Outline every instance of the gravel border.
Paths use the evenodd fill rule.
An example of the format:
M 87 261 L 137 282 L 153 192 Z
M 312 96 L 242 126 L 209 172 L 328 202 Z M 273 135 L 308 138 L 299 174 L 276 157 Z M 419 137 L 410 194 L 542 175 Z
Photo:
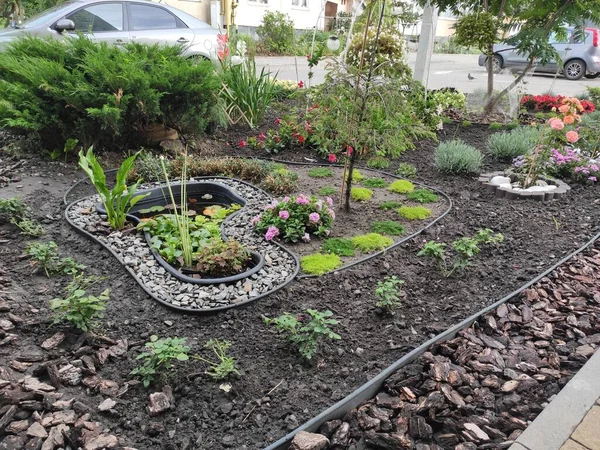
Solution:
M 65 217 L 71 225 L 86 236 L 98 242 L 108 249 L 122 263 L 149 295 L 164 305 L 186 312 L 210 312 L 242 305 L 256 300 L 274 292 L 291 282 L 296 276 L 299 270 L 299 262 L 296 256 L 282 246 L 268 242 L 254 232 L 249 220 L 262 211 L 272 200 L 265 192 L 247 183 L 232 179 L 220 178 L 202 178 L 201 181 L 208 181 L 222 184 L 232 189 L 247 201 L 246 206 L 222 225 L 223 235 L 240 241 L 250 249 L 259 251 L 265 259 L 265 265 L 258 273 L 230 285 L 200 285 L 182 282 L 170 274 L 156 262 L 145 239 L 137 233 L 114 232 L 108 236 L 90 234 L 86 228 L 96 223 L 98 216 L 86 212 L 95 209 L 95 205 L 100 201 L 97 194 L 71 203 L 65 210 Z M 157 187 L 153 185 L 140 188 Z

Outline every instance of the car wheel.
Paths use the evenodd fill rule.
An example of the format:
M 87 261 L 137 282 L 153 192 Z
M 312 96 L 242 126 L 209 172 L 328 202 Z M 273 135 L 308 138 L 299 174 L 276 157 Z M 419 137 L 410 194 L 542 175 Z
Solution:
M 566 78 L 570 80 L 578 80 L 582 78 L 585 74 L 586 70 L 586 65 L 584 61 L 580 59 L 574 59 L 569 61 L 565 64 L 563 69 L 563 73 Z
M 600 76 L 600 72 L 595 72 L 597 73 L 587 74 L 584 76 L 588 79 L 594 79 L 599 77 Z
M 493 73 L 498 73 L 502 70 L 503 66 L 503 60 L 501 56 L 497 55 L 493 55 L 492 58 Z M 486 70 L 487 72 L 488 68 L 487 61 L 485 65 Z

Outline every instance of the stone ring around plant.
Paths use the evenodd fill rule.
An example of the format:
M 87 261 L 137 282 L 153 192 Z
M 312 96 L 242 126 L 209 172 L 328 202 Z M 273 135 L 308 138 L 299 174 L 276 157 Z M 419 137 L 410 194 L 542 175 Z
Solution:
M 132 229 L 112 232 L 99 229 L 100 217 L 96 212 L 100 196 L 96 195 L 77 200 L 66 207 L 65 216 L 70 225 L 87 237 L 102 244 L 118 259 L 148 294 L 164 305 L 189 313 L 210 312 L 227 309 L 249 303 L 277 291 L 292 281 L 300 270 L 297 257 L 282 246 L 275 243 L 265 241 L 263 237 L 253 232 L 250 219 L 261 211 L 273 199 L 260 189 L 241 181 L 225 178 L 211 178 L 201 180 L 205 185 L 210 184 L 216 189 L 207 194 L 212 197 L 204 199 L 212 204 L 236 202 L 243 207 L 222 222 L 220 231 L 224 239 L 238 240 L 253 253 L 253 267 L 238 280 L 216 280 L 217 284 L 199 284 L 186 281 L 187 275 L 177 276 L 160 264 L 154 255 L 147 239 Z M 156 208 L 170 202 L 162 199 L 160 186 L 144 186 L 148 190 L 153 190 L 158 198 Z M 137 221 L 145 214 L 139 210 L 152 210 L 151 204 L 143 204 L 129 212 L 138 214 Z M 227 192 L 226 196 L 219 199 L 220 195 Z M 191 179 L 188 185 L 195 185 Z
M 537 181 L 535 185 L 524 189 L 520 187 L 517 177 L 513 175 L 510 176 L 500 171 L 501 172 L 484 173 L 479 176 L 479 181 L 485 188 L 488 192 L 495 193 L 498 198 L 506 198 L 511 200 L 518 199 L 531 199 L 539 201 L 547 201 L 560 198 L 568 192 L 571 188 L 567 184 L 560 180 L 549 177 L 545 177 Z

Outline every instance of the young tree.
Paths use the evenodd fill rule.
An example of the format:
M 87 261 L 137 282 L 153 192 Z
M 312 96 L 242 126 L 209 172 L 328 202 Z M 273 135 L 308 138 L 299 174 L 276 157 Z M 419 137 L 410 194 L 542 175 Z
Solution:
M 565 35 L 567 26 L 583 27 L 586 21 L 600 23 L 600 10 L 597 0 L 429 0 L 431 4 L 442 10 L 450 10 L 459 17 L 456 26 L 457 39 L 464 45 L 475 45 L 487 55 L 488 84 L 487 89 L 488 98 L 485 109 L 486 114 L 492 113 L 500 99 L 516 86 L 533 67 L 534 63 L 545 64 L 553 59 L 560 61 L 560 56 L 549 42 L 549 36 L 553 33 Z M 529 56 L 528 64 L 509 86 L 496 95 L 493 95 L 493 44 L 500 40 L 502 31 L 513 31 L 518 30 L 506 41 L 520 52 Z M 424 4 L 428 0 L 419 0 Z

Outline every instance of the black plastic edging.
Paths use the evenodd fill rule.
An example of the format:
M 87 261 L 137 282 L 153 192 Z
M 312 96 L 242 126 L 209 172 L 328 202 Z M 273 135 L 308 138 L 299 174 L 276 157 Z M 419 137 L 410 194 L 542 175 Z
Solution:
M 518 295 L 551 273 L 563 264 L 595 243 L 600 237 L 600 232 L 585 244 L 565 257 L 548 269 L 514 291 L 491 305 L 486 307 L 443 332 L 425 342 L 389 366 L 372 379 L 341 400 L 263 450 L 286 450 L 289 444 L 297 433 L 301 431 L 316 432 L 323 423 L 331 420 L 340 418 L 363 402 L 372 398 L 379 392 L 384 383 L 392 374 L 415 360 L 429 349 L 433 345 L 451 339 L 461 330 L 468 327 L 473 323 L 489 312 Z
M 121 257 L 108 246 L 96 238 L 95 236 L 80 228 L 72 222 L 68 215 L 69 210 L 74 206 L 74 204 L 79 202 L 84 198 L 80 198 L 67 205 L 64 215 L 67 221 L 78 233 L 99 244 L 110 252 L 132 276 L 149 296 L 161 304 L 167 307 L 183 313 L 202 314 L 209 314 L 216 312 L 248 305 L 248 304 L 265 297 L 278 291 L 293 281 L 296 277 L 300 269 L 300 263 L 296 254 L 290 251 L 282 245 L 276 242 L 271 242 L 279 247 L 285 252 L 292 256 L 296 266 L 292 276 L 272 290 L 249 299 L 245 301 L 225 306 L 203 309 L 197 309 L 185 308 L 176 306 L 157 297 L 148 289 L 143 282 L 130 267 L 125 264 Z M 267 195 L 262 189 L 256 187 L 249 183 L 231 178 L 225 177 L 201 177 L 209 179 L 226 179 L 235 181 L 249 186 Z M 72 188 L 73 188 L 86 179 L 82 179 L 75 184 L 65 193 L 64 200 Z

